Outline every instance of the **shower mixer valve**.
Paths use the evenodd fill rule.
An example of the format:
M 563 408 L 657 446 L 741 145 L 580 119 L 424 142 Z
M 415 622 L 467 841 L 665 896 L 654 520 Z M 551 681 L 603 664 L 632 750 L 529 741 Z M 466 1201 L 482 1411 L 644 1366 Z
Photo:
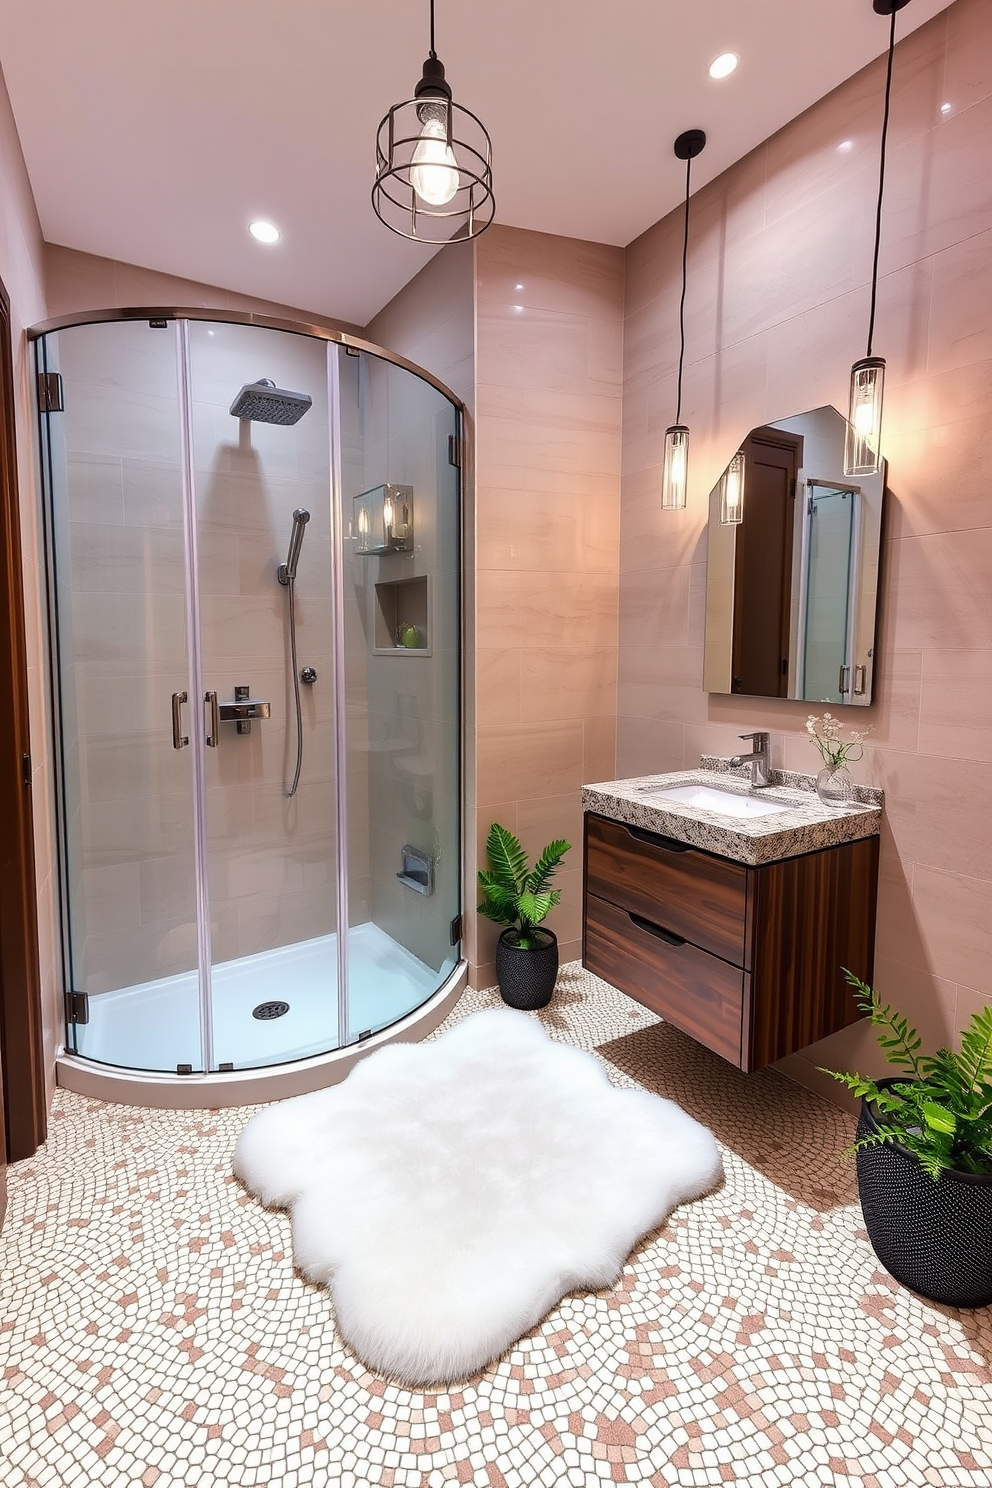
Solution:
M 236 722 L 238 734 L 251 734 L 251 719 L 269 719 L 272 710 L 268 701 L 251 697 L 248 685 L 234 687 L 234 702 L 219 703 L 218 714 L 220 722 Z
M 300 679 L 304 684 L 313 685 L 317 679 L 317 672 L 315 668 L 311 666 L 306 666 L 300 672 Z

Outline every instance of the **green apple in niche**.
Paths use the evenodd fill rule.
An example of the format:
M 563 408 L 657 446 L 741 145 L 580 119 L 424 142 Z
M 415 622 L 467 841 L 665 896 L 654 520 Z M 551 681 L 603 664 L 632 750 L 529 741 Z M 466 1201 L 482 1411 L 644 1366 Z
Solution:
M 403 627 L 401 634 L 401 641 L 403 646 L 410 649 L 420 648 L 420 633 L 418 627 L 412 624 L 408 624 Z

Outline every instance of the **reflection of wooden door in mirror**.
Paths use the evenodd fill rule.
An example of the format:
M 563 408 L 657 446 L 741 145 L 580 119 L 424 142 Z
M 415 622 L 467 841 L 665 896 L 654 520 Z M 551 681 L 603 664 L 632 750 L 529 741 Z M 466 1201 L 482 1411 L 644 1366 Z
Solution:
M 794 512 L 797 473 L 802 463 L 803 436 L 768 427 L 752 431 L 742 447 L 745 459 L 744 517 L 736 533 L 732 671 L 732 692 L 763 696 L 788 696 L 789 646 Z

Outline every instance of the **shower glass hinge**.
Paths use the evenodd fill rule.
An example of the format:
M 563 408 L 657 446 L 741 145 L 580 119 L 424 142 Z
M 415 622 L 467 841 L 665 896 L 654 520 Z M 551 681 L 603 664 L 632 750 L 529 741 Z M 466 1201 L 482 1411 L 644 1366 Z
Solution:
M 69 992 L 65 994 L 66 1010 L 67 1023 L 86 1025 L 89 1021 L 89 1001 L 88 994 L 79 992 Z
M 372 1029 L 370 1028 L 359 1033 L 356 1041 L 360 1043 L 372 1038 Z
M 235 1067 L 233 1062 L 223 1062 L 218 1065 L 218 1072 L 234 1072 Z
M 453 946 L 457 945 L 462 938 L 463 930 L 462 919 L 462 915 L 458 913 L 451 921 L 449 927 L 449 943 Z
M 448 435 L 448 461 L 450 465 L 456 468 L 461 468 L 462 464 L 462 452 L 460 439 L 453 435 Z
M 349 344 L 346 344 L 344 349 L 346 355 L 357 358 L 361 355 L 360 349 Z
M 38 373 L 38 395 L 40 411 L 44 413 L 64 411 L 63 379 L 59 373 Z
M 180 1075 L 191 1075 L 193 1071 L 192 1065 L 187 1063 L 179 1063 L 176 1067 L 176 1073 Z

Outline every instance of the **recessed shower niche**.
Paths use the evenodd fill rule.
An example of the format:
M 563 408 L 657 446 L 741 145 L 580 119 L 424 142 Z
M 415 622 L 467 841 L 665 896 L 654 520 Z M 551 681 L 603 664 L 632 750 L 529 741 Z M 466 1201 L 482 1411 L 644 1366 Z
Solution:
M 375 654 L 401 654 L 427 656 L 431 655 L 430 582 L 427 574 L 404 579 L 375 582 Z
M 61 410 L 40 412 L 51 602 L 52 697 L 59 744 L 58 803 L 66 1036 L 59 1081 L 91 1094 L 171 1105 L 229 1103 L 327 1084 L 369 1040 L 439 1019 L 465 978 L 456 935 L 460 908 L 460 473 L 440 456 L 459 433 L 460 405 L 428 375 L 340 336 L 194 311 L 109 312 L 36 329 L 37 372 L 61 378 Z M 391 469 L 409 470 L 417 500 L 418 552 L 356 559 L 349 536 L 355 496 L 382 488 Z M 405 843 L 429 850 L 436 869 L 432 895 L 413 894 L 396 878 Z M 383 605 L 391 617 L 390 651 L 421 656 L 420 668 L 385 668 L 376 658 Z M 238 689 L 247 683 L 258 708 L 249 733 L 237 729 Z M 414 564 L 414 573 L 393 584 L 386 565 Z M 396 647 L 400 621 L 424 644 Z M 283 1016 L 261 1020 L 253 1009 L 287 1003 Z M 417 791 L 410 789 L 410 750 L 418 762 Z

